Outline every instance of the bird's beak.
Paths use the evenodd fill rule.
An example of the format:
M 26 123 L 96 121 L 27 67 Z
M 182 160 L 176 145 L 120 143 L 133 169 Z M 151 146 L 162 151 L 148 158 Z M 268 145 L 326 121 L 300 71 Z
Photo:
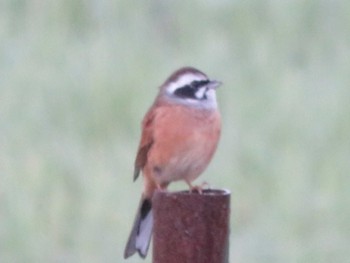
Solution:
M 207 87 L 210 89 L 216 89 L 223 84 L 222 83 L 222 82 L 216 80 L 212 80 L 208 83 Z

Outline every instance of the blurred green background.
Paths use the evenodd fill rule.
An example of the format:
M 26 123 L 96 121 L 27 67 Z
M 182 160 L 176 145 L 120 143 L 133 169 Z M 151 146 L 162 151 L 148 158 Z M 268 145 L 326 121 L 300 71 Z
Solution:
M 215 158 L 198 182 L 207 181 L 215 188 L 229 188 L 232 192 L 232 204 L 230 262 L 238 263 L 265 262 L 350 262 L 350 15 L 350 1 L 323 1 L 283 1 L 213 1 L 132 1 L 82 0 L 46 1 L 2 0 L 0 4 L 0 263 L 33 262 L 123 262 L 122 254 L 140 196 L 142 179 L 132 184 L 133 162 L 139 140 L 141 119 L 155 97 L 158 87 L 173 70 L 185 65 L 191 65 L 224 82 L 224 86 L 217 92 L 223 119 L 222 138 Z M 178 183 L 171 190 L 187 188 L 185 184 Z M 140 262 L 140 258 L 134 257 L 127 262 Z M 144 262 L 152 262 L 150 254 Z

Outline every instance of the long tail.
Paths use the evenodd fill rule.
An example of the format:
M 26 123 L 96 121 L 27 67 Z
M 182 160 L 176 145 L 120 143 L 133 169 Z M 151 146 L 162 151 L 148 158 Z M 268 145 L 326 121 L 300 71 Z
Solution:
M 131 256 L 137 252 L 142 258 L 146 257 L 149 247 L 152 234 L 153 226 L 153 216 L 151 211 L 152 205 L 151 200 L 143 197 L 142 196 L 139 206 L 133 226 L 124 252 L 124 257 L 125 259 Z

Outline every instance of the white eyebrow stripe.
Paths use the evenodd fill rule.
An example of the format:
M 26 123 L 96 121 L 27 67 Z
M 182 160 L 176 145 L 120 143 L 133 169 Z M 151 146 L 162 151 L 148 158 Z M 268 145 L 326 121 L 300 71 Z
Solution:
M 192 74 L 185 74 L 177 79 L 176 81 L 170 83 L 166 89 L 168 93 L 172 94 L 176 91 L 175 90 L 179 88 L 190 84 L 194 81 L 197 81 L 206 80 L 206 78 L 204 76 Z

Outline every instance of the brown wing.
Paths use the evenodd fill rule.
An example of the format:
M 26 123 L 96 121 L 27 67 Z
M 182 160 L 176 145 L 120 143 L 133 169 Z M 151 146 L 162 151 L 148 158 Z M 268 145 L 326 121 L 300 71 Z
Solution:
M 151 108 L 144 118 L 142 124 L 142 132 L 140 144 L 139 146 L 137 155 L 135 160 L 134 175 L 133 180 L 135 181 L 138 177 L 140 173 L 140 171 L 145 165 L 147 161 L 147 158 L 148 152 L 152 146 L 153 142 L 153 125 L 154 119 L 155 113 L 154 115 L 154 110 Z

